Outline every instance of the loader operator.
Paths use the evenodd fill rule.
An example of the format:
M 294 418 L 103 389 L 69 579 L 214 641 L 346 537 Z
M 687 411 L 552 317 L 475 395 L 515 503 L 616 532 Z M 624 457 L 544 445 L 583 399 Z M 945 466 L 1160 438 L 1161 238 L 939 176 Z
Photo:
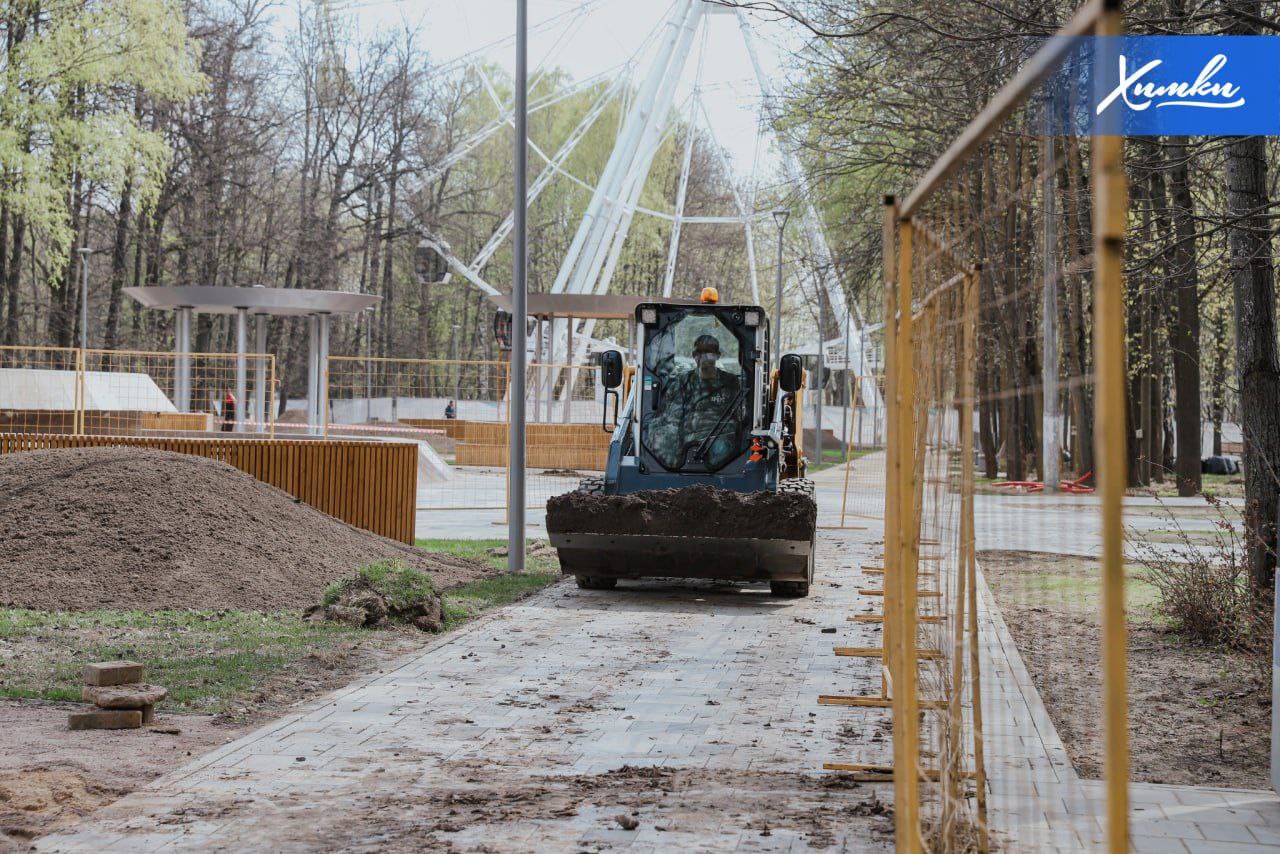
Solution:
M 704 333 L 695 340 L 691 354 L 695 364 L 693 369 L 669 379 L 662 391 L 660 407 L 649 433 L 648 444 L 651 450 L 668 469 L 679 469 L 691 462 L 707 464 L 711 467 L 738 453 L 738 431 L 746 411 L 740 377 L 719 368 L 717 362 L 721 355 L 720 343 L 714 335 Z

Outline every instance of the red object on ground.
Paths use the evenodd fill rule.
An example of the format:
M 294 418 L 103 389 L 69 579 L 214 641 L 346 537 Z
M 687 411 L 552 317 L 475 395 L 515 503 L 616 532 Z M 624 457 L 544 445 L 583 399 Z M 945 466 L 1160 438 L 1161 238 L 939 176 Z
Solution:
M 1095 492 L 1094 487 L 1085 485 L 1084 481 L 1093 476 L 1094 472 L 1090 471 L 1073 481 L 1060 481 L 1059 489 L 1064 492 L 1079 494 L 1086 494 Z M 1043 482 L 1037 481 L 1002 481 L 993 483 L 993 487 L 1015 490 L 1022 489 L 1029 493 L 1042 492 L 1044 488 Z

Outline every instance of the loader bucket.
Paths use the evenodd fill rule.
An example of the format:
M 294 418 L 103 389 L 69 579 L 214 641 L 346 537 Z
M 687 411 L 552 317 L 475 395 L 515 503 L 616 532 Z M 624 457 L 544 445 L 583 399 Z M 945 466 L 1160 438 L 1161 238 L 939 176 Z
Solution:
M 558 550 L 562 572 L 582 577 L 617 578 L 667 577 L 748 581 L 810 582 L 812 575 L 813 539 L 796 540 L 683 536 L 659 534 L 549 533 L 550 544 Z

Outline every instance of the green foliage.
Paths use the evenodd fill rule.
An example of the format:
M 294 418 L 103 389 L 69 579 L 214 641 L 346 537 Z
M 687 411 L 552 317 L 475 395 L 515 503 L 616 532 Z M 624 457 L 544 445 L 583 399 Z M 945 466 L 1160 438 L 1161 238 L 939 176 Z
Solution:
M 44 7 L 22 2 L 6 4 L 12 42 L 0 78 L 0 199 L 48 241 L 47 269 L 55 276 L 68 259 L 74 234 L 69 204 L 76 177 L 114 194 L 129 180 L 143 210 L 154 204 L 172 156 L 162 133 L 144 128 L 135 115 L 138 99 L 180 102 L 197 93 L 206 83 L 197 69 L 197 51 L 187 32 L 182 4 L 173 0 L 102 0 L 85 4 L 62 3 Z
M 356 577 L 365 581 L 378 593 L 387 599 L 392 606 L 399 609 L 407 609 L 418 603 L 428 600 L 436 594 L 434 582 L 427 574 L 407 566 L 400 559 L 387 559 L 368 564 L 357 570 Z M 337 604 L 348 580 L 337 580 L 329 584 L 323 594 L 324 605 Z

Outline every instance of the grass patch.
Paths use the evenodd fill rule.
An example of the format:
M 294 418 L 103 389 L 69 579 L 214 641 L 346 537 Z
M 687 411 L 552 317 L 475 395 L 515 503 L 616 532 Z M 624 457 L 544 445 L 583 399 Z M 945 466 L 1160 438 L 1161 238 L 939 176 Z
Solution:
M 357 577 L 367 582 L 376 592 L 384 597 L 394 608 L 405 609 L 431 598 L 435 592 L 435 585 L 427 574 L 409 567 L 397 559 L 379 561 L 360 567 L 356 573 Z M 328 585 L 323 595 L 323 604 L 332 605 L 337 603 L 345 590 L 346 580 L 336 580 Z
M 213 713 L 226 711 L 231 702 L 275 672 L 317 651 L 359 640 L 368 631 L 329 623 L 307 623 L 296 613 L 267 614 L 232 611 L 124 611 L 46 612 L 23 609 L 0 609 L 0 639 L 16 653 L 0 672 L 0 697 L 81 701 L 82 668 L 84 663 L 125 658 L 145 663 L 149 682 L 165 686 L 170 694 L 160 707 L 172 710 Z
M 304 667 L 312 657 L 325 659 L 389 639 L 425 643 L 433 637 L 414 629 L 392 630 L 355 628 L 337 623 L 304 621 L 300 612 L 263 613 L 236 611 L 131 611 L 47 612 L 0 607 L 0 698 L 80 701 L 84 663 L 127 658 L 147 665 L 147 681 L 167 687 L 169 694 L 159 707 L 169 711 L 221 714 L 243 706 L 272 677 Z M 519 600 L 560 579 L 556 556 L 530 556 L 526 575 L 485 578 L 443 594 L 446 606 L 446 630 L 455 628 L 483 611 Z M 402 601 L 433 585 L 431 579 L 392 560 L 367 565 L 360 570 L 388 598 Z M 500 540 L 431 540 L 417 542 L 424 549 L 475 558 L 505 568 L 506 558 L 488 554 L 487 550 L 506 543 Z
M 491 549 L 506 548 L 507 539 L 478 539 L 474 540 L 448 539 L 417 539 L 415 545 L 429 551 L 442 552 L 486 562 L 495 568 L 504 570 L 507 565 L 507 556 L 490 554 Z M 526 570 L 529 574 L 559 573 L 559 563 L 555 554 L 547 555 L 527 555 Z M 531 546 L 539 541 L 531 539 L 527 541 Z
M 1100 568 L 1097 561 L 1089 558 L 1063 555 L 1047 555 L 1031 552 L 979 552 L 978 559 L 984 566 L 989 563 L 994 571 L 988 577 L 994 590 L 1008 602 L 1024 605 L 1050 605 L 1073 613 L 1095 617 L 1100 614 L 1101 600 Z M 1142 566 L 1126 567 L 1125 588 L 1126 605 L 1132 615 L 1153 613 L 1159 601 L 1159 593 L 1155 586 L 1144 579 Z
M 551 572 L 528 572 L 518 575 L 505 575 L 476 581 L 444 593 L 446 629 L 452 628 L 488 609 L 517 601 L 535 593 L 560 579 L 558 570 Z
M 1219 475 L 1206 473 L 1201 475 L 1201 493 L 1218 498 L 1244 498 L 1243 475 Z M 1175 477 L 1170 473 L 1163 484 L 1154 483 L 1149 486 L 1129 490 L 1128 494 L 1137 496 L 1154 495 L 1161 497 L 1177 497 L 1178 493 Z
M 806 470 L 806 476 L 810 476 L 817 472 L 843 464 L 846 460 L 845 455 L 839 450 L 823 448 L 822 461 L 817 461 L 810 457 Z M 880 449 L 863 449 L 859 450 L 851 450 L 847 459 L 852 461 L 875 452 Z
M 519 575 L 506 574 L 476 581 L 444 593 L 446 629 L 450 629 L 486 610 L 520 600 L 555 582 L 560 579 L 558 558 L 553 554 L 526 554 L 526 573 Z M 418 539 L 415 544 L 426 550 L 444 552 L 489 563 L 496 569 L 505 569 L 508 563 L 505 554 L 492 554 L 492 550 L 504 549 L 508 542 L 504 539 L 453 540 L 443 539 Z M 526 542 L 531 546 L 539 542 L 531 539 Z

